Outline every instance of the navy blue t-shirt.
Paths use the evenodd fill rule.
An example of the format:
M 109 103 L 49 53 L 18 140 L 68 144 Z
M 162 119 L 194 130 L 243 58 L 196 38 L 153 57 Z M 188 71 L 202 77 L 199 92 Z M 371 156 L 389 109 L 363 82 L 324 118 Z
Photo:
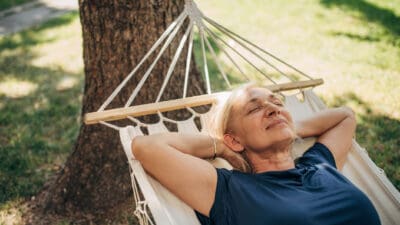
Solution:
M 366 195 L 357 188 L 337 170 L 333 156 L 327 147 L 320 143 L 316 143 L 297 160 L 295 168 L 283 171 L 271 171 L 254 174 L 245 173 L 223 169 L 217 169 L 218 178 L 215 199 L 210 212 L 210 217 L 205 216 L 197 212 L 195 212 L 202 225 L 332 225 L 379 225 L 380 221 L 376 210 Z

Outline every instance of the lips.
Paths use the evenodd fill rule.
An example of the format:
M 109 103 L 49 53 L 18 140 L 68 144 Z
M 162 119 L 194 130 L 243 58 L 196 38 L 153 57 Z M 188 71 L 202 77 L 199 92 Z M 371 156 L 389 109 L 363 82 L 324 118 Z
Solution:
M 270 122 L 269 123 L 266 128 L 267 129 L 269 129 L 281 124 L 284 123 L 286 124 L 287 123 L 286 120 L 282 119 L 278 119 L 280 118 L 276 119 L 275 119 Z

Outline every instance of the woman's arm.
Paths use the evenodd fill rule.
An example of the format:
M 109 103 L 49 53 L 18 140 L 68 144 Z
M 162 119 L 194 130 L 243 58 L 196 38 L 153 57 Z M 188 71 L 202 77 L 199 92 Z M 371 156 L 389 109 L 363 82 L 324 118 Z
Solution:
M 203 214 L 208 215 L 214 201 L 217 179 L 216 169 L 210 163 L 200 158 L 207 159 L 214 157 L 214 140 L 216 145 L 217 156 L 226 158 L 238 167 L 243 161 L 234 154 L 231 150 L 227 151 L 227 147 L 221 141 L 202 134 L 190 134 L 165 133 L 154 135 L 135 137 L 132 142 L 132 151 L 135 156 L 141 163 L 146 171 L 172 192 L 193 208 Z
M 351 147 L 353 137 L 355 132 L 356 124 L 354 113 L 349 107 L 341 107 L 324 110 L 317 113 L 312 117 L 302 121 L 300 121 L 296 124 L 297 132 L 300 137 L 318 136 L 317 141 L 327 146 L 331 151 L 335 159 L 337 168 L 341 170 L 346 160 L 347 155 Z

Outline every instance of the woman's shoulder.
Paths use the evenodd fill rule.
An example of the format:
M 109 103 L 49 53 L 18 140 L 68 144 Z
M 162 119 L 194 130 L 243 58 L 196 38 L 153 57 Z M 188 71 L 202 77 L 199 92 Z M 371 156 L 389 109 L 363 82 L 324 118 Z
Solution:
M 315 142 L 313 146 L 312 146 L 307 150 L 305 152 L 301 157 L 296 160 L 296 165 L 315 165 L 325 163 L 336 168 L 336 163 L 333 155 L 329 148 L 323 144 L 319 142 Z
M 228 183 L 232 176 L 233 172 L 233 170 L 231 170 L 224 168 L 216 168 L 217 176 L 217 183 Z

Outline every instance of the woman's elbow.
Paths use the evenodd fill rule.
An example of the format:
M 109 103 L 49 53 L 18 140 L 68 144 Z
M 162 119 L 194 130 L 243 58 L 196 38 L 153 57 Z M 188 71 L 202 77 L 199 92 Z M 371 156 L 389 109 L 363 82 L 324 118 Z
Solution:
M 351 129 L 354 133 L 356 128 L 357 123 L 355 113 L 351 108 L 347 107 L 343 107 L 343 111 L 344 109 L 346 113 L 345 123 L 348 129 Z
M 352 108 L 346 106 L 342 106 L 344 107 L 341 107 L 344 111 L 346 114 L 347 118 L 349 118 L 355 122 L 356 121 L 355 118 L 355 113 Z
M 131 150 L 134 157 L 140 161 L 140 159 L 142 156 L 143 152 L 146 148 L 145 149 L 146 144 L 146 142 L 145 144 L 147 138 L 144 136 L 137 136 L 133 138 L 131 142 Z

